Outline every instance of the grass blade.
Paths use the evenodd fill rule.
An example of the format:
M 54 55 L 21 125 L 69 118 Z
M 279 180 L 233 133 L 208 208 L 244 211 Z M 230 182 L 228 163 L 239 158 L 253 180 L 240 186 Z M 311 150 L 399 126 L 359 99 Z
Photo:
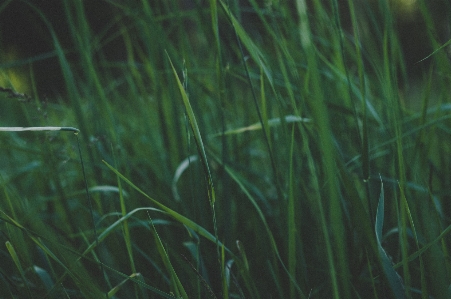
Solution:
M 384 220 L 384 190 L 382 180 L 381 183 L 381 188 L 379 201 L 377 209 L 377 213 L 375 221 L 375 226 L 376 238 L 379 252 L 379 256 L 381 263 L 383 271 L 392 291 L 393 291 L 395 298 L 400 299 L 404 298 L 404 286 L 401 279 L 399 275 L 394 269 L 393 265 L 390 260 L 387 254 L 382 246 L 382 232 Z

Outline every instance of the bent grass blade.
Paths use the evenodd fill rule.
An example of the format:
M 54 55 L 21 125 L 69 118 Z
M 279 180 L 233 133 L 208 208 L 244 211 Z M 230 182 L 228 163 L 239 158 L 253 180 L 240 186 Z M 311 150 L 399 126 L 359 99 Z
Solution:
M 79 129 L 72 127 L 0 127 L 0 131 L 11 132 L 31 131 L 70 131 L 76 133 L 74 134 L 78 134 L 80 131 Z

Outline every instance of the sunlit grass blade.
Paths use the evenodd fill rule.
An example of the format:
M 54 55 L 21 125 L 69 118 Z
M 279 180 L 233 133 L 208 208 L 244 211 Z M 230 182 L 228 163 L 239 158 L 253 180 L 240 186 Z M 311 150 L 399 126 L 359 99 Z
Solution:
M 240 128 L 227 130 L 223 133 L 219 133 L 208 136 L 211 137 L 216 137 L 224 135 L 232 135 L 239 134 L 250 131 L 261 130 L 263 125 L 259 122 L 248 126 Z M 290 123 L 310 123 L 313 121 L 309 118 L 306 118 L 300 117 L 293 115 L 289 115 L 282 117 L 285 123 L 289 124 Z M 282 124 L 281 117 L 277 117 L 277 118 L 268 119 L 267 124 L 268 128 L 270 127 L 274 127 L 279 126 Z

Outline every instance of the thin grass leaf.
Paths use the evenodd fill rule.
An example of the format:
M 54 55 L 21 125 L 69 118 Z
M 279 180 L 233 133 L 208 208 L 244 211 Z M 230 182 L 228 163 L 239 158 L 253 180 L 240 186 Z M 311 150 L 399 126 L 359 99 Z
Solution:
M 204 171 L 208 185 L 208 193 L 212 206 L 215 202 L 215 194 L 214 190 L 212 177 L 210 172 L 204 146 L 197 121 L 185 90 L 179 78 L 170 58 L 166 52 L 168 58 L 179 88 L 189 121 L 194 137 L 202 164 L 204 168 Z
M 451 39 L 450 39 L 438 48 L 435 50 L 433 52 L 422 59 L 416 62 L 416 64 L 420 63 L 428 59 L 443 49 L 444 49 L 451 44 Z
M 290 151 L 289 178 L 289 184 L 288 191 L 289 189 L 287 210 L 288 220 L 287 230 L 288 234 L 288 271 L 292 277 L 296 277 L 296 260 L 297 250 L 296 246 L 297 240 L 296 236 L 297 234 L 296 215 L 296 211 L 294 189 L 294 167 L 293 163 L 294 151 L 294 145 L 295 141 L 294 136 L 294 126 L 292 126 L 291 142 Z M 294 285 L 290 283 L 290 298 L 295 298 L 295 294 L 296 290 Z
M 79 129 L 71 127 L 0 127 L 0 131 L 14 132 L 25 131 L 70 131 L 75 133 L 79 133 L 80 131 Z
M 48 291 L 47 296 L 50 296 L 63 281 L 68 273 L 74 280 L 76 283 L 80 283 L 79 279 L 76 274 L 72 271 L 73 266 L 82 258 L 86 259 L 97 264 L 101 263 L 85 256 L 99 243 L 94 242 L 81 254 L 72 249 L 58 243 L 59 246 L 73 254 L 78 256 L 77 260 L 73 261 L 72 266 L 67 267 L 44 243 L 40 241 L 40 237 L 38 237 L 32 232 L 18 223 L 0 210 L 1 213 L 5 216 L 2 220 L 7 222 L 21 229 L 43 250 L 45 254 L 49 256 L 59 264 L 65 271 L 57 280 L 52 288 Z M 124 278 L 124 279 L 128 279 L 136 283 L 142 287 L 151 291 L 165 298 L 175 298 L 175 297 L 145 283 L 139 278 L 131 277 L 103 263 L 103 267 Z M 99 236 L 99 242 L 103 241 L 108 235 L 121 226 L 122 222 L 128 219 L 135 213 L 141 211 L 156 210 L 153 208 L 137 208 L 126 215 L 114 223 Z M 93 296 L 98 296 L 95 298 L 102 298 L 104 294 L 98 292 L 92 292 Z
M 151 230 L 157 245 L 157 248 L 159 252 L 165 266 L 170 275 L 173 289 L 177 297 L 178 298 L 182 297 L 180 298 L 188 299 L 188 296 L 186 292 L 173 267 L 166 250 L 164 247 L 162 242 L 153 224 L 151 219 L 150 218 L 151 224 L 152 230 Z
M 263 125 L 259 122 L 248 126 L 236 129 L 234 129 L 228 130 L 223 133 L 219 133 L 208 136 L 210 137 L 218 137 L 224 135 L 231 135 L 240 134 L 248 131 L 261 130 Z M 306 118 L 300 117 L 293 115 L 289 115 L 282 117 L 285 123 L 310 123 L 313 121 L 309 118 Z M 282 124 L 281 117 L 276 117 L 278 118 L 273 118 L 268 120 L 267 123 L 267 127 L 274 127 L 278 126 Z
M 279 261 L 289 277 L 302 299 L 306 297 L 305 296 L 295 280 L 295 278 L 291 276 L 280 255 L 277 244 L 273 235 L 270 229 L 263 212 L 258 205 L 255 199 L 250 192 L 245 186 L 242 179 L 236 172 L 226 165 L 225 164 L 224 168 L 231 178 L 235 181 L 254 207 L 259 217 L 263 224 L 269 239 L 271 247 Z M 219 162 L 219 158 L 212 154 L 213 159 L 214 158 Z
M 132 278 L 136 277 L 140 277 L 141 275 L 138 273 L 133 273 L 127 278 L 122 281 L 113 288 L 108 292 L 108 298 L 112 298 L 121 288 L 124 284 Z
M 421 286 L 421 290 L 422 298 L 425 299 L 429 298 L 428 293 L 426 281 L 426 276 L 423 258 L 422 259 L 422 255 L 419 255 L 420 268 Z M 418 251 L 420 248 L 418 237 L 411 212 L 406 198 L 402 195 L 401 200 L 405 202 L 404 203 L 410 224 L 413 234 Z
M 218 242 L 219 246 L 225 246 L 221 242 L 216 240 L 217 238 L 201 226 L 197 224 L 191 220 L 169 208 L 152 198 L 139 188 L 110 165 L 104 161 L 103 162 L 109 169 L 115 173 L 130 186 L 141 194 L 177 221 L 191 229 L 208 240 L 214 242 L 214 243 Z M 225 247 L 228 253 L 233 253 L 226 247 Z M 98 236 L 101 240 L 103 233 Z

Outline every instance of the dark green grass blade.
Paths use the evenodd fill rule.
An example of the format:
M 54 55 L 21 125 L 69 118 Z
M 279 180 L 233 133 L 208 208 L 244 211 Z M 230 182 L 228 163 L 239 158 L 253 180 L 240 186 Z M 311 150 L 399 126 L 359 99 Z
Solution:
M 182 98 L 193 134 L 202 163 L 209 188 L 208 189 L 209 198 L 213 206 L 215 202 L 215 194 L 214 190 L 212 177 L 210 172 L 204 146 L 197 121 L 185 90 L 170 59 L 168 54 L 168 58 L 172 68 L 174 75 L 176 79 L 179 90 L 181 94 Z
M 174 291 L 177 297 L 178 298 L 182 297 L 180 298 L 188 299 L 188 296 L 179 278 L 178 277 L 170 260 L 167 252 L 157 232 L 153 223 L 151 219 L 151 230 L 157 245 L 158 252 L 159 252 L 165 266 L 170 275 Z
M 219 246 L 224 246 L 220 241 L 217 241 L 217 238 L 201 226 L 197 224 L 191 220 L 169 208 L 152 198 L 139 188 L 110 165 L 107 162 L 103 161 L 106 166 L 123 180 L 131 187 L 142 195 L 149 200 L 158 207 L 164 211 L 170 216 L 180 223 L 187 226 L 189 228 L 198 233 L 198 234 L 215 243 L 218 242 Z M 103 236 L 105 232 L 99 235 L 99 240 L 102 240 Z M 232 253 L 226 246 L 225 248 L 228 253 Z M 96 245 L 92 243 L 90 247 L 94 246 Z
M 30 290 L 29 285 L 25 276 L 25 273 L 23 269 L 22 264 L 13 246 L 8 240 L 5 245 L 19 272 L 23 282 L 25 284 L 26 288 L 29 298 L 33 298 L 33 297 Z
M 91 243 L 85 251 L 81 254 L 72 249 L 60 244 L 56 241 L 46 240 L 45 241 L 57 244 L 69 252 L 78 256 L 77 260 L 72 262 L 72 266 L 67 266 L 63 260 L 62 260 L 40 240 L 44 238 L 42 237 L 24 227 L 6 214 L 0 210 L 0 213 L 4 215 L 5 218 L 0 218 L 0 219 L 13 225 L 20 229 L 29 236 L 34 243 L 42 249 L 44 253 L 59 264 L 65 271 L 54 284 L 53 288 L 49 290 L 48 295 L 51 295 L 55 288 L 59 286 L 64 280 L 67 274 L 77 283 L 81 282 L 72 268 L 81 258 L 86 259 L 94 263 L 99 264 L 99 262 L 85 256 L 99 244 L 96 242 Z M 148 290 L 165 298 L 175 298 L 175 297 L 143 282 L 143 281 L 140 277 L 136 278 L 131 275 L 127 275 L 103 263 L 104 268 L 126 279 L 130 280 Z M 98 242 L 102 242 L 103 240 L 117 229 L 121 227 L 122 223 L 138 212 L 143 211 L 156 210 L 153 208 L 138 208 L 131 211 L 123 217 L 118 220 L 101 233 L 98 238 Z M 105 294 L 97 293 L 98 297 L 95 298 L 101 298 Z M 213 237 L 211 237 L 213 243 Z
M 392 291 L 397 299 L 401 299 L 404 298 L 404 287 L 401 279 L 398 273 L 394 269 L 393 265 L 390 260 L 387 254 L 382 246 L 382 232 L 384 220 L 384 190 L 382 180 L 381 183 L 381 188 L 379 201 L 377 209 L 377 213 L 375 221 L 375 226 L 376 238 L 379 252 L 379 256 L 384 273 Z
M 276 242 L 272 232 L 266 220 L 266 217 L 249 190 L 248 190 L 243 182 L 243 179 L 233 169 L 226 165 L 224 168 L 231 178 L 235 181 L 246 196 L 254 207 L 257 213 L 263 224 L 269 239 L 270 245 L 276 256 L 280 262 L 283 268 L 286 272 L 293 285 L 296 289 L 301 298 L 306 298 L 302 291 L 295 280 L 291 275 L 288 269 L 284 263 L 281 256 Z M 212 153 L 211 152 L 211 156 L 219 162 L 221 160 Z

